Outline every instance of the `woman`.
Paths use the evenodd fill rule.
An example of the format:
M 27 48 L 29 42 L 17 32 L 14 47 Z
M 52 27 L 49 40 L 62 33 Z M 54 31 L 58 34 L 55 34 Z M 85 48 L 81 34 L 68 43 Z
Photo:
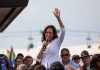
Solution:
M 53 25 L 48 25 L 44 30 L 42 36 L 42 40 L 40 45 L 38 46 L 41 47 L 40 51 L 37 56 L 37 59 L 39 59 L 41 63 L 42 64 L 47 68 L 45 69 L 49 69 L 51 64 L 54 62 L 59 61 L 61 61 L 59 55 L 59 51 L 60 47 L 65 35 L 65 30 L 64 26 L 60 17 L 60 10 L 57 8 L 56 7 L 54 12 L 53 12 L 55 16 L 58 21 L 60 28 L 60 33 L 58 37 L 56 29 Z

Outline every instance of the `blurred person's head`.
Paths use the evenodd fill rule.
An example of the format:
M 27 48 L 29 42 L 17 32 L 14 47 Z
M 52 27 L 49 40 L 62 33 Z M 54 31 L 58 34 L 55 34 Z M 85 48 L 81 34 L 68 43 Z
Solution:
M 58 61 L 53 63 L 52 63 L 50 67 L 50 70 L 65 70 L 64 66 L 63 65 L 63 64 Z
M 18 53 L 17 56 L 18 57 L 22 57 L 24 60 L 24 55 L 22 53 Z
M 41 64 L 37 65 L 36 65 L 33 70 L 46 70 L 46 67 L 43 65 L 39 65 Z
M 77 55 L 73 55 L 72 58 L 73 61 L 78 64 L 80 63 L 80 56 L 76 54 Z
M 91 62 L 90 56 L 92 55 L 89 55 L 88 51 L 85 50 L 81 52 L 81 57 L 83 63 L 85 63 L 83 64 L 87 66 L 90 65 L 90 60 Z
M 91 65 L 97 70 L 98 69 L 100 69 L 100 54 L 94 54 L 91 61 Z
M 68 63 L 70 59 L 70 54 L 69 49 L 65 48 L 64 48 L 62 49 L 61 50 L 61 54 L 60 55 L 62 59 L 62 62 L 65 63 L 67 62 Z
M 33 58 L 30 56 L 26 56 L 24 60 L 24 64 L 26 64 L 29 68 L 31 66 L 33 62 Z
M 16 57 L 15 60 L 15 67 L 16 67 L 21 64 L 23 64 L 23 58 L 21 57 Z
M 28 69 L 27 65 L 23 64 L 21 64 L 17 66 L 16 70 L 28 70 Z

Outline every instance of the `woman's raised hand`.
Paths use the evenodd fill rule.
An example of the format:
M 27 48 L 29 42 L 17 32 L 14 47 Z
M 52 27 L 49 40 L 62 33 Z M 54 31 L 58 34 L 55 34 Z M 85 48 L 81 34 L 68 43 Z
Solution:
M 53 12 L 56 18 L 60 18 L 60 10 L 57 8 L 56 7 L 54 12 L 53 10 Z

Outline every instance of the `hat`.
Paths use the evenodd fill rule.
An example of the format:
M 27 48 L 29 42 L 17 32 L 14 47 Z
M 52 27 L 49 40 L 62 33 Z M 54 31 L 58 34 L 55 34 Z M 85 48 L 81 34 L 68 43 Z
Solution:
M 92 55 L 89 55 L 88 51 L 85 50 L 81 52 L 81 59 L 83 57 L 90 56 Z
M 76 59 L 80 59 L 80 56 L 76 54 L 77 55 L 74 55 L 72 56 L 72 60 L 78 58 Z

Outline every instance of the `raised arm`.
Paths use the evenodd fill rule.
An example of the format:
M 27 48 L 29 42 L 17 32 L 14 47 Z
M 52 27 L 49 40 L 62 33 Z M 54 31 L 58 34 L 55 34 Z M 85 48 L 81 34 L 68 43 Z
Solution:
M 64 28 L 63 22 L 62 21 L 60 17 L 60 10 L 57 8 L 56 7 L 54 12 L 53 10 L 53 12 L 58 21 L 60 27 L 63 28 Z

